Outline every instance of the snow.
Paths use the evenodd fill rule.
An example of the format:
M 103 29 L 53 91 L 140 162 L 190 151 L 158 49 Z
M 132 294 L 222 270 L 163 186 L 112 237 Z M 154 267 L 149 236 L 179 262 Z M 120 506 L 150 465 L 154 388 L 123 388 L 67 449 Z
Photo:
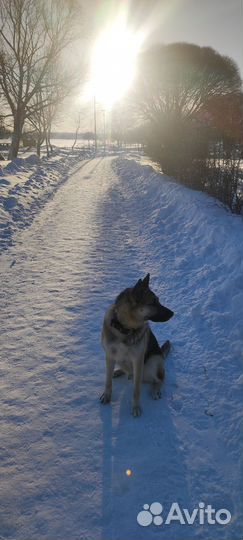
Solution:
M 73 146 L 75 139 L 75 135 L 71 138 L 52 138 L 51 140 L 51 144 L 56 147 L 63 148 L 69 148 Z M 78 138 L 75 146 L 79 148 L 83 148 L 86 144 L 87 146 L 87 140 Z M 91 140 L 91 144 L 92 146 L 92 142 Z
M 0 171 L 0 250 L 5 249 L 12 243 L 14 234 L 19 229 L 29 226 L 34 218 L 38 209 L 40 209 L 60 185 L 63 182 L 67 179 L 67 174 L 76 167 L 79 166 L 80 161 L 92 155 L 88 150 L 82 150 L 66 151 L 63 149 L 53 153 L 50 158 L 44 157 L 40 158 L 35 154 L 30 154 L 25 157 L 19 157 L 10 162 L 4 163 Z
M 242 338 L 242 218 L 232 214 L 212 197 L 183 187 L 157 171 L 143 159 L 134 155 L 127 158 L 110 156 L 84 161 L 66 180 L 37 215 L 31 226 L 15 233 L 14 242 L 1 256 L 2 353 L 1 370 L 1 496 L 0 538 L 22 540 L 71 540 L 206 539 L 240 540 L 242 521 L 241 457 L 242 453 L 242 373 L 241 360 Z M 147 274 L 151 272 L 151 286 L 163 303 L 175 312 L 175 316 L 165 325 L 154 324 L 153 328 L 160 342 L 170 338 L 173 345 L 166 366 L 166 378 L 161 401 L 151 401 L 148 387 L 144 385 L 142 393 L 143 415 L 135 420 L 130 413 L 132 382 L 122 378 L 114 380 L 112 405 L 101 406 L 98 399 L 103 390 L 105 375 L 104 355 L 100 345 L 100 331 L 105 310 L 121 290 Z M 173 501 L 190 512 L 202 502 L 217 509 L 226 508 L 231 512 L 232 520 L 228 525 L 184 524 L 176 523 L 144 526 L 138 525 L 137 516 L 143 505 L 160 502 L 167 513 Z

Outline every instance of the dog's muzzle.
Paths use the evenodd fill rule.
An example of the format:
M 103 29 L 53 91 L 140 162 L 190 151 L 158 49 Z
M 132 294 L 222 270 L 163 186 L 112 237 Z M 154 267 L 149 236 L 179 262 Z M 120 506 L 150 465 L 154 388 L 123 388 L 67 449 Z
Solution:
M 149 317 L 149 321 L 150 320 L 153 322 L 167 322 L 174 314 L 174 312 L 160 304 L 155 308 L 155 313 L 154 315 Z

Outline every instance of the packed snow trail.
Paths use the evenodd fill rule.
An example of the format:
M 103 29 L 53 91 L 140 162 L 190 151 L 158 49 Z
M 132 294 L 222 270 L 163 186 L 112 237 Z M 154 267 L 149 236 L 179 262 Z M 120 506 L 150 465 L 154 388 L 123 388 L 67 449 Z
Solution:
M 2 307 L 1 384 L 1 495 L 0 538 L 22 540 L 90 540 L 187 539 L 192 538 L 237 540 L 241 538 L 241 393 L 242 372 L 240 363 L 242 300 L 242 258 L 240 252 L 242 237 L 240 218 L 232 216 L 207 196 L 183 188 L 132 160 L 99 157 L 82 165 L 45 207 L 30 228 L 19 234 L 15 244 L 1 258 Z M 152 326 L 160 342 L 170 338 L 174 346 L 167 361 L 167 376 L 161 401 L 153 402 L 148 394 L 148 386 L 143 386 L 142 399 L 143 416 L 136 420 L 130 414 L 132 383 L 124 378 L 114 381 L 112 405 L 101 406 L 98 398 L 103 389 L 105 374 L 104 356 L 100 346 L 100 332 L 104 311 L 121 290 L 147 274 L 151 272 L 151 285 L 163 303 L 176 313 L 168 324 Z M 174 501 L 190 512 L 202 501 L 217 509 L 226 508 L 232 513 L 232 520 L 227 526 L 200 524 L 197 519 L 193 525 L 174 523 L 143 527 L 137 523 L 137 515 L 146 503 L 161 502 L 165 516 Z

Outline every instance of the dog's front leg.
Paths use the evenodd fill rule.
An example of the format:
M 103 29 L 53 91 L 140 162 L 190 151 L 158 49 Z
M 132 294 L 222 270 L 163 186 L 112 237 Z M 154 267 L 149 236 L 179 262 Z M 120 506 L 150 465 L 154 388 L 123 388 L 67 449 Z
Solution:
M 101 403 L 106 404 L 110 402 L 111 401 L 112 389 L 112 379 L 115 365 L 115 361 L 108 355 L 106 355 L 106 381 L 104 393 L 100 396 L 100 399 Z
M 143 358 L 140 359 L 135 363 L 134 368 L 134 383 L 133 398 L 132 409 L 132 413 L 134 417 L 138 417 L 140 416 L 142 412 L 140 404 L 140 396 L 142 379 L 143 371 Z

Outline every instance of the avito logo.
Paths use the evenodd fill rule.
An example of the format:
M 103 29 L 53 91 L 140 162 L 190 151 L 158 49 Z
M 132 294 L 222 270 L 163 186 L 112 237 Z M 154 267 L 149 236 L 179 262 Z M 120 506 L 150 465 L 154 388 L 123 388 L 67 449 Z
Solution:
M 207 505 L 203 502 L 200 502 L 197 507 L 190 512 L 187 508 L 181 508 L 177 502 L 172 503 L 168 513 L 166 516 L 162 517 L 163 507 L 161 503 L 157 502 L 153 502 L 151 505 L 147 504 L 143 504 L 143 510 L 138 513 L 137 518 L 138 524 L 144 527 L 153 524 L 159 526 L 163 524 L 165 525 L 169 525 L 174 522 L 178 522 L 183 525 L 185 524 L 192 525 L 196 522 L 203 526 L 204 523 L 225 525 L 229 524 L 231 520 L 231 514 L 229 510 L 223 508 L 216 511 L 211 504 Z

